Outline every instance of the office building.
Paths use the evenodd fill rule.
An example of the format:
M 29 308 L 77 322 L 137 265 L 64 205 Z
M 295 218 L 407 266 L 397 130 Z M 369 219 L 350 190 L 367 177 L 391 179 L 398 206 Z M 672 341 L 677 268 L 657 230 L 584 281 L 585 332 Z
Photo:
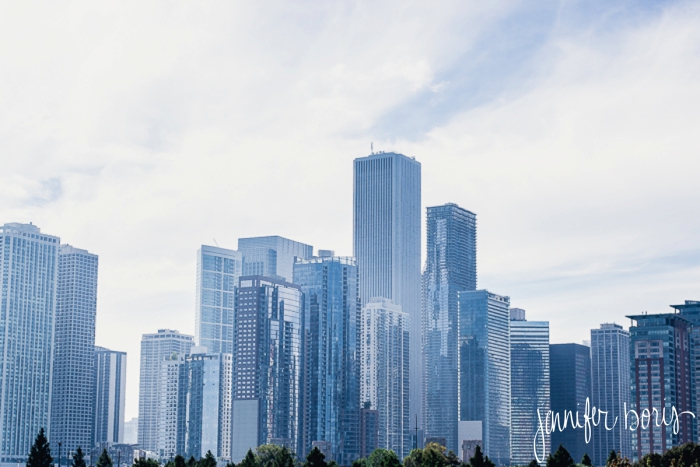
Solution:
M 185 354 L 174 353 L 162 359 L 159 369 L 159 386 L 156 425 L 156 443 L 157 447 L 154 451 L 160 459 L 171 459 L 179 453 L 185 452 L 187 427 L 186 411 L 187 381 L 185 374 Z
M 585 409 L 586 399 L 591 397 L 591 367 L 590 350 L 588 346 L 572 343 L 550 345 L 550 389 L 551 411 L 563 415 L 565 411 L 584 413 Z M 592 443 L 586 443 L 584 430 L 571 428 L 570 424 L 562 431 L 556 430 L 551 435 L 551 444 L 554 450 L 561 444 L 566 448 L 576 463 L 580 462 L 585 453 L 591 455 L 593 448 Z
M 92 437 L 94 371 L 95 329 L 98 273 L 98 256 L 69 245 L 60 245 L 59 249 L 57 298 L 56 303 L 56 318 L 52 388 L 51 437 L 54 443 L 61 442 L 63 449 L 62 455 L 81 447 L 86 448 L 91 445 Z
M 591 455 L 594 465 L 605 465 L 610 451 L 614 450 L 624 457 L 632 458 L 631 445 L 632 432 L 622 422 L 625 416 L 624 407 L 631 408 L 630 391 L 629 351 L 630 343 L 629 333 L 619 325 L 612 323 L 603 323 L 599 329 L 591 329 L 591 360 L 592 382 L 591 405 L 607 412 L 607 428 L 605 421 L 597 427 L 593 427 L 592 434 L 593 455 Z M 613 422 L 618 419 L 617 425 Z
M 546 459 L 550 451 L 550 437 L 545 432 L 538 436 L 538 410 L 544 421 L 550 408 L 549 330 L 549 321 L 526 321 L 524 309 L 510 308 L 511 381 L 511 462 L 515 465 L 527 465 L 533 458 L 533 441 L 534 439 L 539 459 Z
M 0 284 L 2 291 L 0 306 L 0 352 L 0 401 L 0 464 L 14 465 L 26 462 L 28 451 L 40 429 L 49 426 L 52 367 L 54 348 L 54 332 L 57 288 L 59 238 L 41 233 L 39 228 L 31 224 L 8 223 L 0 227 Z
M 395 153 L 379 153 L 354 160 L 354 205 L 353 218 L 354 250 L 359 272 L 359 293 L 362 306 L 366 305 L 372 297 L 385 297 L 402 307 L 402 311 L 408 315 L 410 322 L 411 347 L 410 352 L 410 418 L 422 426 L 422 397 L 421 304 L 421 164 L 414 159 Z
M 165 359 L 174 356 L 188 354 L 190 349 L 194 344 L 193 336 L 181 334 L 177 330 L 161 329 L 156 333 L 143 335 L 141 343 L 139 396 L 139 409 L 138 444 L 141 449 L 154 452 L 159 452 L 158 429 L 162 382 L 161 367 Z
M 124 423 L 124 435 L 123 444 L 137 444 L 138 440 L 138 419 L 139 418 L 135 417 L 130 420 Z
M 126 353 L 95 346 L 94 351 L 94 377 L 95 383 L 93 394 L 92 446 L 98 443 L 124 443 L 124 418 L 126 387 Z
M 410 451 L 413 445 L 410 432 L 408 404 L 409 390 L 409 346 L 410 332 L 408 315 L 402 311 L 400 306 L 385 298 L 372 298 L 362 309 L 361 322 L 361 400 L 378 411 L 378 447 L 395 451 L 400 458 L 404 458 Z
M 313 247 L 302 243 L 278 236 L 267 236 L 263 237 L 238 238 L 238 250 L 243 254 L 243 274 L 247 276 L 262 276 L 279 279 L 290 283 L 293 279 L 293 265 L 297 259 L 310 259 L 313 255 Z
M 498 465 L 509 465 L 511 456 L 510 431 L 511 415 L 511 374 L 509 320 L 509 297 L 497 295 L 484 290 L 458 292 L 459 326 L 459 346 L 460 422 L 467 422 L 480 427 L 479 434 L 483 443 L 484 452 Z M 464 440 L 479 441 L 477 437 L 471 435 L 458 440 L 461 447 Z
M 674 407 L 678 414 L 685 411 L 692 411 L 692 381 L 690 344 L 691 322 L 681 314 L 644 314 L 627 316 L 633 321 L 630 330 L 631 398 L 634 409 L 639 415 L 644 410 L 671 413 Z M 639 458 L 648 452 L 661 454 L 672 447 L 694 441 L 692 416 L 679 414 L 679 430 L 676 434 L 672 428 L 650 422 L 646 430 L 640 425 L 632 435 L 632 444 L 633 454 Z
M 690 350 L 692 383 L 693 391 L 693 411 L 696 415 L 700 414 L 700 301 L 687 300 L 681 305 L 671 305 L 671 307 L 691 324 L 691 332 L 690 337 L 691 341 Z M 700 421 L 696 418 L 692 420 L 694 437 L 696 443 L 700 438 Z
M 424 429 L 427 437 L 445 438 L 446 448 L 459 453 L 457 440 L 459 415 L 458 411 L 459 391 L 458 372 L 454 371 L 458 366 L 458 314 L 457 295 L 459 291 L 476 290 L 476 215 L 450 202 L 446 205 L 427 208 L 427 252 L 423 280 L 422 318 L 423 322 L 423 393 Z
M 376 410 L 371 408 L 371 404 L 368 402 L 364 402 L 360 415 L 360 458 L 368 458 L 373 451 L 379 447 L 378 437 L 379 435 L 379 412 Z
M 239 252 L 222 248 L 202 245 L 197 254 L 197 271 L 195 337 L 198 346 L 206 347 L 207 351 L 211 353 L 233 353 L 233 328 L 234 288 L 237 284 L 242 271 L 242 256 Z
M 314 442 L 329 442 L 327 461 L 334 460 L 341 465 L 349 465 L 359 457 L 360 387 L 359 328 L 360 312 L 357 285 L 357 268 L 354 258 L 329 256 L 300 260 L 294 266 L 294 283 L 300 286 L 304 296 L 302 337 L 305 351 L 303 404 L 301 434 L 303 449 L 299 454 L 303 456 L 312 448 Z
M 257 276 L 244 276 L 240 278 L 234 320 L 233 430 L 231 454 L 233 462 L 241 462 L 249 449 L 272 442 L 289 446 L 296 451 L 301 451 L 299 442 L 300 400 L 302 389 L 302 356 L 301 336 L 303 295 L 299 287 L 281 280 Z

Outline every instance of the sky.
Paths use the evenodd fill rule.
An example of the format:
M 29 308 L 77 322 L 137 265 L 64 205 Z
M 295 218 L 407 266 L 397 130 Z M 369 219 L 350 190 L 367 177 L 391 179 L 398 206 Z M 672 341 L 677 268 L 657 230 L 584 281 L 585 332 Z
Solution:
M 700 144 L 700 2 L 670 1 L 410 1 L 241 1 L 231 2 L 4 2 L 0 13 L 0 222 L 31 222 L 67 243 L 100 255 L 96 344 L 128 353 L 126 420 L 137 416 L 140 335 L 167 328 L 194 333 L 196 251 L 202 243 L 236 249 L 238 237 L 279 235 L 352 256 L 352 160 L 377 150 L 401 152 L 422 162 L 423 207 L 453 202 L 478 214 L 478 286 L 511 298 L 511 305 L 526 309 L 528 319 L 550 321 L 552 342 L 581 342 L 603 321 L 629 325 L 628 314 L 667 312 L 670 305 L 700 299 Z

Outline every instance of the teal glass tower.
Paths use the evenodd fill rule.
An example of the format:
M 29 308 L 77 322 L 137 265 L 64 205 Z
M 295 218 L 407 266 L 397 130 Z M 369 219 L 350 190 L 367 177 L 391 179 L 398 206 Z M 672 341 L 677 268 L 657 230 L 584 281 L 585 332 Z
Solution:
M 427 250 L 422 289 L 423 296 L 422 307 L 423 364 L 424 426 L 426 437 L 445 439 L 448 448 L 459 453 L 458 436 L 458 420 L 459 386 L 457 369 L 459 360 L 458 335 L 458 311 L 457 294 L 461 291 L 476 290 L 476 215 L 452 203 L 427 208 Z

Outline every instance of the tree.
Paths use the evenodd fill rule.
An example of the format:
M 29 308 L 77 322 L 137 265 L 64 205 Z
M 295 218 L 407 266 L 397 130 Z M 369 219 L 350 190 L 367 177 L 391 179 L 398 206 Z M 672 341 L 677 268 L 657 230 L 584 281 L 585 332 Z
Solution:
M 361 458 L 354 460 L 352 463 L 352 467 L 368 467 L 367 459 L 365 458 Z
M 613 448 L 609 454 L 609 455 L 606 462 L 606 466 L 615 464 L 617 460 L 617 456 L 618 457 L 616 452 Z
M 535 459 L 532 459 L 528 465 L 528 467 L 539 467 L 539 464 L 537 460 Z
M 72 456 L 73 460 L 72 465 L 72 467 L 86 467 L 86 463 L 84 459 L 84 453 L 81 448 L 82 447 L 78 447 L 76 451 Z
M 245 457 L 238 466 L 239 467 L 257 467 L 257 461 L 251 449 L 249 449 Z
M 290 451 L 286 447 L 282 447 L 278 453 L 274 460 L 274 467 L 295 467 L 294 457 Z
M 97 462 L 96 467 L 113 467 L 113 463 L 106 449 L 103 449 L 103 450 L 98 461 Z
M 488 467 L 493 464 L 488 457 L 484 457 L 483 453 L 481 449 L 481 446 L 477 444 L 475 450 L 474 456 L 470 458 L 470 463 L 471 467 Z
M 148 458 L 140 458 L 136 460 L 135 460 L 133 464 L 133 467 L 160 467 L 160 463 L 157 460 Z
M 309 453 L 306 458 L 306 462 L 304 463 L 304 467 L 328 467 L 328 465 L 325 461 L 325 455 L 317 448 L 319 447 L 314 447 Z
M 583 466 L 592 467 L 593 465 L 591 460 L 587 453 L 585 453 L 581 461 L 581 463 Z
M 173 460 L 174 467 L 186 467 L 186 463 L 185 459 L 182 455 L 178 454 L 174 457 L 174 462 Z
M 192 456 L 187 460 L 186 465 L 186 467 L 195 467 L 197 466 L 197 462 L 193 456 Z
M 575 467 L 575 463 L 573 459 L 567 450 L 560 444 L 558 448 L 554 454 L 550 454 L 547 459 L 546 464 L 547 467 Z
M 330 462 L 329 460 L 328 467 L 339 467 L 337 463 L 333 460 L 331 460 Z
M 211 452 L 212 451 L 208 450 L 204 458 L 200 460 L 199 465 L 198 467 L 217 467 L 217 461 L 215 457 Z
M 45 434 L 44 428 L 41 428 L 37 436 L 33 445 L 31 446 L 30 451 L 26 465 L 28 467 L 51 467 L 53 460 L 51 456 L 50 447 Z
M 285 449 L 281 446 L 272 444 L 267 444 L 256 447 L 256 458 L 258 467 L 275 467 L 276 463 L 276 459 L 280 456 L 282 449 Z

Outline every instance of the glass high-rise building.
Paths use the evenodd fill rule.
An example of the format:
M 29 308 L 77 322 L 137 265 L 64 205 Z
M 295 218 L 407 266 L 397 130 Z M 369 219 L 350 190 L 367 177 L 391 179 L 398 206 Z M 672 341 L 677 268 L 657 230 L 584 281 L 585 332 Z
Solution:
M 393 450 L 401 459 L 405 457 L 413 446 L 411 438 L 410 421 L 408 406 L 409 390 L 409 348 L 410 332 L 408 315 L 402 311 L 400 306 L 387 299 L 379 297 L 370 299 L 361 310 L 361 378 L 360 395 L 362 403 L 378 411 L 378 434 L 377 443 L 380 448 Z
M 645 409 L 670 414 L 674 407 L 678 414 L 693 410 L 691 355 L 691 322 L 680 314 L 643 314 L 626 316 L 634 322 L 630 329 L 631 403 L 639 415 Z M 639 458 L 648 452 L 661 454 L 672 447 L 694 441 L 693 417 L 686 415 L 679 415 L 679 429 L 677 433 L 664 425 L 659 426 L 651 422 L 646 430 L 639 426 L 632 436 L 632 452 Z
M 278 236 L 266 236 L 262 237 L 238 238 L 238 250 L 243 254 L 243 275 L 250 276 L 254 275 L 269 277 L 291 282 L 293 278 L 293 265 L 297 259 L 307 259 L 313 257 L 313 246 Z
M 93 428 L 91 447 L 98 443 L 124 443 L 124 420 L 126 385 L 126 353 L 95 346 L 94 351 L 94 362 L 95 384 L 93 392 L 94 403 L 92 424 Z
M 550 345 L 550 388 L 551 410 L 556 413 L 563 415 L 565 411 L 584 413 L 586 400 L 591 397 L 591 365 L 590 350 L 588 346 L 572 343 Z M 592 443 L 586 443 L 584 430 L 571 428 L 570 424 L 562 431 L 557 430 L 551 433 L 551 446 L 556 450 L 560 444 L 566 448 L 576 463 L 580 462 L 585 454 L 591 455 L 593 448 Z
M 0 464 L 12 464 L 25 463 L 30 447 L 40 429 L 48 427 L 51 408 L 51 386 L 57 287 L 59 238 L 41 233 L 39 228 L 31 224 L 8 223 L 0 227 L 0 285 L 2 292 L 0 299 L 0 400 Z
M 357 268 L 354 258 L 327 256 L 298 261 L 294 266 L 294 283 L 300 286 L 304 296 L 302 337 L 305 350 L 303 408 L 301 439 L 303 450 L 299 453 L 302 457 L 311 450 L 313 441 L 325 441 L 330 443 L 330 457 L 341 465 L 350 465 L 360 455 L 359 424 L 360 399 L 359 390 L 360 379 L 359 329 L 360 312 L 357 288 Z
M 299 428 L 302 388 L 302 321 L 303 295 L 299 286 L 279 280 L 260 276 L 241 276 L 237 290 L 234 324 L 233 428 L 231 455 L 233 462 L 240 462 L 249 450 L 263 444 L 272 443 L 285 445 L 295 452 L 301 451 L 299 441 Z
M 164 386 L 162 371 L 163 362 L 175 356 L 176 361 L 178 355 L 187 355 L 194 344 L 193 336 L 181 334 L 177 330 L 161 329 L 156 333 L 142 335 L 141 345 L 139 393 L 138 442 L 141 449 L 158 453 L 163 450 L 159 443 L 159 419 L 163 420 L 160 415 L 161 393 Z
M 81 447 L 86 450 L 91 447 L 94 401 L 93 387 L 95 383 L 94 378 L 95 327 L 98 277 L 98 256 L 82 249 L 75 248 L 69 245 L 60 245 L 59 249 L 57 298 L 56 306 L 55 349 L 54 355 L 52 389 L 51 436 L 54 445 L 60 441 L 62 445 L 62 461 L 66 462 L 67 453 Z
M 209 353 L 233 353 L 233 339 L 234 289 L 242 272 L 242 256 L 240 252 L 217 247 L 202 245 L 197 254 L 197 273 L 195 335 L 197 345 L 205 347 Z
M 546 419 L 550 406 L 549 328 L 549 321 L 526 321 L 524 309 L 511 308 L 510 336 L 511 356 L 511 461 L 513 465 L 527 465 L 534 457 L 533 452 L 536 446 L 538 459 L 545 460 L 550 452 L 550 436 L 545 433 L 538 433 L 538 410 L 542 420 Z
M 392 152 L 374 154 L 354 160 L 354 205 L 353 218 L 354 250 L 359 272 L 359 293 L 362 306 L 366 305 L 372 297 L 385 297 L 400 305 L 409 318 L 411 341 L 410 356 L 410 420 L 419 419 L 418 424 L 422 426 L 422 400 L 421 301 L 421 164 L 413 158 Z
M 473 422 L 481 424 L 481 433 L 484 452 L 498 465 L 509 465 L 511 456 L 511 363 L 509 326 L 510 322 L 509 308 L 510 304 L 509 297 L 497 295 L 484 290 L 458 292 L 459 322 L 459 344 L 460 360 L 458 369 L 460 389 L 460 422 Z
M 700 301 L 690 300 L 685 300 L 684 304 L 678 305 L 670 305 L 674 310 L 691 323 L 691 332 L 690 336 L 691 342 L 690 348 L 691 368 L 693 395 L 693 411 L 697 416 L 700 412 Z M 700 438 L 700 423 L 698 419 L 692 419 L 694 436 L 697 443 Z
M 426 437 L 441 437 L 445 439 L 448 449 L 458 452 L 459 386 L 457 369 L 459 360 L 458 335 L 458 315 L 457 292 L 476 289 L 476 215 L 452 203 L 445 205 L 427 208 L 427 252 L 423 280 L 422 318 L 423 322 L 423 396 L 424 426 Z
M 629 355 L 630 343 L 629 332 L 625 330 L 619 325 L 612 323 L 603 323 L 599 329 L 591 329 L 591 358 L 592 384 L 591 405 L 607 412 L 608 424 L 606 429 L 605 420 L 597 427 L 593 427 L 592 432 L 593 453 L 592 458 L 594 465 L 605 465 L 609 453 L 614 450 L 624 457 L 632 458 L 631 445 L 631 438 L 632 432 L 622 422 L 625 416 L 624 407 L 630 408 L 630 386 Z M 615 426 L 614 420 L 619 420 Z

